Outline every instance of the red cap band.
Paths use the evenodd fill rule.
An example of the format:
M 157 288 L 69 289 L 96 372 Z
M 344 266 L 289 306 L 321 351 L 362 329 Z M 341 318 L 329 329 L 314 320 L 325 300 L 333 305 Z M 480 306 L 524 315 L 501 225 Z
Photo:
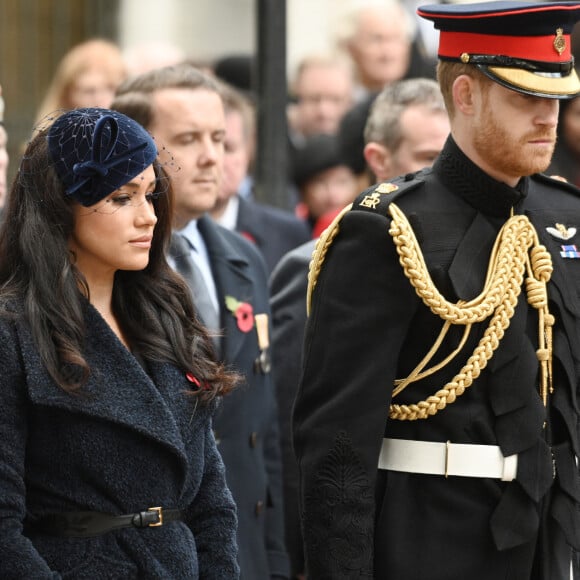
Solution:
M 485 34 L 441 31 L 440 36 L 438 53 L 440 57 L 459 58 L 462 53 L 488 55 L 505 55 L 515 58 L 557 63 L 562 62 L 567 62 L 571 61 L 570 36 L 565 34 L 560 37 L 566 41 L 561 55 L 556 49 L 554 43 L 557 35 L 541 36 L 497 36 Z

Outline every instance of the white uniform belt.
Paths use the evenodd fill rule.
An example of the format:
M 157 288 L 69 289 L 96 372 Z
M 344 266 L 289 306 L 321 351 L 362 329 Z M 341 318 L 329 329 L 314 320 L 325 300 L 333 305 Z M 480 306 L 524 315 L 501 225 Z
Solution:
M 517 471 L 517 454 L 505 457 L 498 446 L 490 445 L 464 444 L 409 440 L 384 438 L 378 464 L 379 469 L 403 472 L 452 476 L 495 478 L 505 481 L 510 481 L 515 478 Z

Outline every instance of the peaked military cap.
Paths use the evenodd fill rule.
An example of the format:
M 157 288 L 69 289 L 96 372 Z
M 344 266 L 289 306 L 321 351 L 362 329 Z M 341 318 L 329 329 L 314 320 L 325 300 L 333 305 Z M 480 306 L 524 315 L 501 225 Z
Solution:
M 580 2 L 551 2 L 539 3 L 512 1 L 499 1 L 464 4 L 443 4 L 422 6 L 416 11 L 420 16 L 434 22 L 435 28 L 440 30 L 438 55 L 441 60 L 455 61 L 472 64 L 493 80 L 506 87 L 522 93 L 551 98 L 571 98 L 580 93 L 580 81 L 575 70 L 570 37 L 574 25 L 580 18 Z

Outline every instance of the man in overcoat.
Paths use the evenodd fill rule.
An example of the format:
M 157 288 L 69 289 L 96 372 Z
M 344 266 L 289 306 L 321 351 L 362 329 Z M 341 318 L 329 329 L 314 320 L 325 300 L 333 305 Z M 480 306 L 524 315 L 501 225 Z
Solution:
M 223 166 L 225 127 L 224 108 L 219 86 L 207 75 L 188 64 L 154 70 L 132 79 L 120 88 L 113 107 L 138 121 L 153 134 L 161 152 L 164 148 L 174 157 L 175 163 L 168 171 L 175 198 L 175 224 L 170 258 L 181 272 L 180 264 L 194 262 L 192 276 L 188 278 L 201 319 L 214 332 L 216 354 L 226 365 L 240 374 L 241 384 L 219 408 L 214 419 L 215 438 L 226 468 L 226 479 L 238 508 L 238 533 L 239 561 L 242 580 L 264 580 L 288 577 L 288 565 L 283 533 L 282 478 L 276 400 L 269 367 L 269 342 L 270 314 L 265 263 L 257 249 L 243 237 L 216 224 L 206 213 L 215 205 Z M 202 302 L 200 293 L 200 277 L 205 296 Z
M 309 293 L 310 312 L 305 341 L 303 374 L 293 415 L 294 443 L 300 474 L 302 521 L 309 579 L 374 579 L 569 580 L 573 551 L 580 548 L 577 391 L 580 368 L 580 251 L 580 197 L 577 188 L 540 174 L 548 167 L 555 142 L 559 100 L 580 93 L 570 48 L 570 31 L 580 16 L 580 3 L 490 2 L 475 4 L 425 6 L 418 14 L 433 21 L 440 32 L 438 77 L 450 117 L 451 135 L 433 167 L 373 187 L 362 193 L 322 236 L 311 267 Z

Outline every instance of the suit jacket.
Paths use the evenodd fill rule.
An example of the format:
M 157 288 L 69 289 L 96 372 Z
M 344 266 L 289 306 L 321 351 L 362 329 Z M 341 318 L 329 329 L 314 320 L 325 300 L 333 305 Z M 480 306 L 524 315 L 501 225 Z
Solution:
M 239 205 L 236 230 L 244 236 L 254 242 L 261 252 L 265 260 L 268 272 L 272 271 L 282 256 L 296 247 L 304 243 L 311 238 L 310 231 L 306 223 L 300 220 L 288 211 L 255 202 L 239 196 Z
M 563 246 L 574 244 L 574 236 L 566 242 L 549 232 L 558 222 L 571 228 L 580 224 L 580 200 L 577 188 L 539 175 L 523 179 L 515 189 L 494 180 L 467 159 L 450 138 L 433 169 L 393 181 L 396 188 L 370 189 L 360 196 L 339 224 L 339 232 L 327 253 L 313 294 L 313 309 L 307 325 L 304 370 L 294 413 L 294 442 L 300 470 L 304 530 L 309 578 L 446 579 L 563 580 L 569 578 L 571 546 L 580 547 L 580 484 L 574 456 L 578 454 L 578 417 L 577 392 L 580 375 L 580 260 L 563 256 Z M 550 312 L 555 316 L 553 364 L 554 390 L 544 408 L 538 389 L 538 314 L 521 295 L 495 353 L 472 385 L 435 415 L 414 421 L 387 419 L 394 379 L 407 377 L 432 347 L 444 322 L 421 301 L 403 271 L 390 231 L 389 205 L 394 201 L 411 222 L 435 286 L 449 302 L 469 301 L 481 293 L 494 240 L 511 212 L 527 215 L 551 255 L 554 269 L 548 287 Z M 377 470 L 383 436 L 410 440 L 498 445 L 504 455 L 519 454 L 515 481 L 470 477 L 449 477 Z M 409 385 L 393 402 L 407 406 L 426 399 L 448 384 L 472 355 L 489 323 L 489 318 L 474 326 L 466 344 L 450 363 L 420 381 Z M 459 346 L 464 328 L 452 326 L 433 365 Z
M 235 537 L 236 520 L 234 503 L 225 483 L 224 465 L 216 448 L 211 421 L 213 407 L 201 407 L 185 395 L 191 385 L 182 371 L 169 364 L 147 361 L 145 370 L 120 342 L 96 310 L 86 302 L 86 357 L 92 373 L 82 394 L 71 395 L 57 387 L 44 368 L 27 324 L 22 319 L 0 321 L 0 399 L 4 417 L 0 424 L 0 577 L 8 579 L 89 578 L 103 580 L 110 577 L 131 579 L 238 578 Z M 46 514 L 76 511 L 97 511 L 117 515 L 142 511 L 154 506 L 184 510 L 184 519 L 148 529 L 122 529 L 92 538 L 67 538 L 48 535 L 34 527 L 35 519 Z
M 254 364 L 260 353 L 256 327 L 241 331 L 236 318 L 226 305 L 226 295 L 251 305 L 254 313 L 266 313 L 271 326 L 267 281 L 263 259 L 253 245 L 238 234 L 219 226 L 207 215 L 198 220 L 198 226 L 207 248 L 218 293 L 223 336 L 220 347 L 222 360 L 242 376 L 242 384 L 224 400 L 214 420 L 216 441 L 226 467 L 226 478 L 238 508 L 238 540 L 241 577 L 250 580 L 268 579 L 272 576 L 288 577 L 288 563 L 284 543 L 281 463 L 277 411 L 274 389 L 270 373 L 263 374 Z
M 273 325 L 272 346 L 272 356 L 280 422 L 280 435 L 284 474 L 283 482 L 286 544 L 290 560 L 292 577 L 304 572 L 304 555 L 302 535 L 300 525 L 298 495 L 298 472 L 291 439 L 291 414 L 300 379 L 303 339 L 306 322 L 306 296 L 309 266 L 316 240 L 310 240 L 286 254 L 273 271 L 270 278 L 271 305 Z

